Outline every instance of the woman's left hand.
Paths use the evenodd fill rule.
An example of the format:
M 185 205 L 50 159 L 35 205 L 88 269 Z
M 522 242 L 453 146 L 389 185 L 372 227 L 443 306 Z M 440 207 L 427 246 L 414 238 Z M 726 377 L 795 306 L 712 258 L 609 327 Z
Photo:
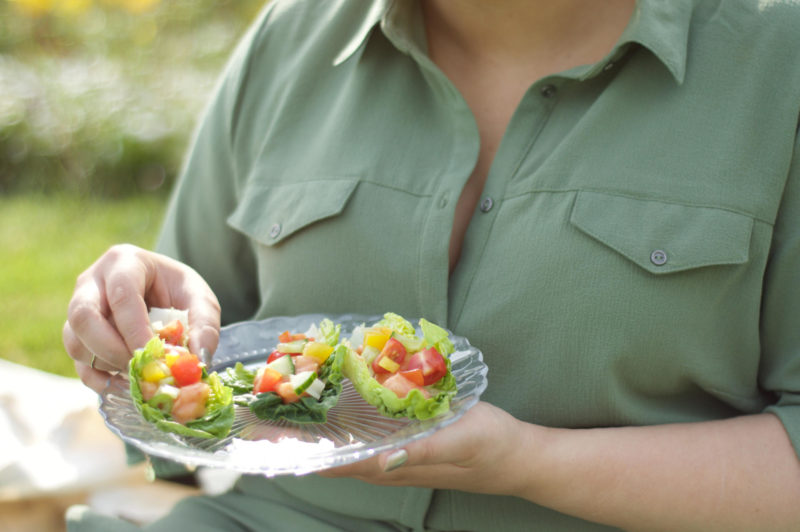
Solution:
M 425 438 L 409 443 L 401 450 L 389 451 L 370 459 L 324 471 L 319 474 L 328 477 L 352 477 L 374 484 L 400 486 L 412 486 L 500 494 L 516 494 L 526 469 L 524 455 L 529 457 L 533 450 L 527 441 L 530 425 L 521 422 L 504 411 L 485 402 L 479 402 L 460 419 L 451 425 Z

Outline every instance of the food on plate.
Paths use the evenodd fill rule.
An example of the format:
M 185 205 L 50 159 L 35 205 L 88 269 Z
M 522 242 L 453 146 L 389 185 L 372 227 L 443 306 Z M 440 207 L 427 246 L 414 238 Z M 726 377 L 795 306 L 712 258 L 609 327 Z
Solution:
M 216 373 L 208 373 L 204 363 L 187 348 L 187 312 L 170 309 L 153 309 L 150 314 L 151 327 L 156 335 L 143 348 L 136 350 L 129 364 L 130 392 L 135 406 L 146 419 L 162 430 L 186 436 L 205 438 L 223 438 L 229 433 L 234 419 L 233 390 L 223 384 Z
M 449 356 L 455 349 L 446 330 L 424 319 L 419 320 L 422 337 L 417 336 L 415 329 L 405 318 L 393 313 L 387 313 L 382 320 L 369 327 L 363 326 L 357 327 L 351 336 L 344 360 L 344 374 L 366 401 L 376 407 L 384 416 L 397 418 L 428 419 L 448 411 L 450 400 L 457 392 L 456 381 L 451 372 Z
M 246 404 L 258 418 L 271 420 L 284 419 L 289 421 L 303 423 L 321 423 L 327 421 L 327 411 L 336 404 L 342 389 L 342 364 L 346 347 L 339 344 L 340 326 L 325 318 L 319 325 L 314 324 L 304 333 L 283 332 L 277 339 L 277 343 L 264 364 L 255 371 L 251 371 L 240 362 L 221 375 L 224 382 L 234 390 L 237 404 Z

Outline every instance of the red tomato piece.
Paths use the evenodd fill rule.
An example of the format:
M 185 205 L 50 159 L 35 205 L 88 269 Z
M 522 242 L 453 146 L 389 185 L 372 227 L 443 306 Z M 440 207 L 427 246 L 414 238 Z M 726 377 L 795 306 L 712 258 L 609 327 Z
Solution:
M 287 355 L 287 353 L 283 353 L 277 350 L 273 350 L 270 354 L 267 360 L 267 363 L 270 363 L 277 359 L 282 357 L 283 356 Z
M 183 340 L 184 328 L 182 322 L 179 320 L 174 320 L 157 331 L 158 336 L 167 343 L 178 346 L 183 344 Z
M 279 335 L 278 339 L 280 343 L 288 343 L 299 340 L 307 339 L 305 333 L 290 333 L 289 331 L 285 331 Z
M 403 344 L 394 338 L 390 338 L 385 344 L 379 355 L 373 360 L 372 365 L 373 372 L 377 374 L 384 373 L 390 373 L 390 371 L 380 364 L 381 359 L 388 358 L 398 365 L 402 365 L 404 363 L 407 353 Z
M 263 372 L 260 372 L 257 376 L 254 382 L 254 388 L 253 393 L 255 394 L 275 391 L 276 387 L 281 383 L 283 377 L 281 373 L 271 368 L 264 368 Z
M 187 386 L 199 382 L 202 376 L 202 370 L 199 360 L 196 355 L 190 354 L 181 354 L 175 361 L 170 369 L 177 385 L 180 387 Z
M 409 359 L 404 370 L 410 370 L 421 369 L 425 386 L 438 382 L 447 372 L 446 362 L 440 353 L 433 346 L 413 354 Z

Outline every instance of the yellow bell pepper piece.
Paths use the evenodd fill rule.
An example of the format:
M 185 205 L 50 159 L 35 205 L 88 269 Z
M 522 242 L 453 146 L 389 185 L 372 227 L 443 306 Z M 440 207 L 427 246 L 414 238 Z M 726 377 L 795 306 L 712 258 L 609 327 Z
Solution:
M 377 364 L 384 369 L 391 373 L 395 373 L 400 368 L 400 364 L 399 364 L 390 358 L 385 356 L 378 360 Z
M 329 357 L 335 348 L 325 343 L 312 341 L 305 344 L 302 354 L 315 360 L 320 364 L 324 363 Z
M 148 382 L 157 382 L 169 375 L 169 371 L 164 365 L 164 364 L 158 361 L 151 361 L 142 368 L 142 378 Z
M 384 346 L 391 336 L 392 330 L 386 327 L 375 327 L 368 330 L 364 333 L 364 346 L 370 346 L 382 351 Z

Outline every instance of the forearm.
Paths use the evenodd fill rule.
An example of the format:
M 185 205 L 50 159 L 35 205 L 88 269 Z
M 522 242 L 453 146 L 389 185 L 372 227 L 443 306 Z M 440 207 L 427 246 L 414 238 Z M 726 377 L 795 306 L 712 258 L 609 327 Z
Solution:
M 578 517 L 633 530 L 795 530 L 800 522 L 800 464 L 780 421 L 769 413 L 719 421 L 656 426 L 589 429 L 545 429 L 528 425 L 525 437 L 527 446 L 525 468 L 519 470 L 523 479 L 520 485 L 522 495 L 532 501 Z

